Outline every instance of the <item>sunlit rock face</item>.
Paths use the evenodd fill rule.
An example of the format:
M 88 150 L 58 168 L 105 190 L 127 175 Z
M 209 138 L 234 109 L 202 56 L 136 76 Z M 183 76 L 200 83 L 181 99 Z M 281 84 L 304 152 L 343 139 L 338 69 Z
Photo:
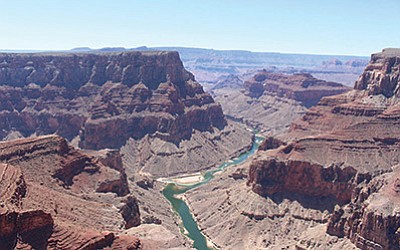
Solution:
M 250 165 L 247 183 L 254 192 L 264 197 L 273 197 L 278 194 L 284 197 L 300 196 L 312 200 L 322 200 L 327 198 L 336 205 L 327 222 L 327 233 L 333 236 L 349 239 L 359 249 L 399 249 L 400 243 L 398 230 L 400 223 L 398 212 L 400 208 L 398 201 L 399 184 L 400 114 L 399 93 L 400 49 L 385 49 L 382 53 L 373 54 L 369 64 L 355 85 L 354 90 L 339 95 L 322 98 L 318 105 L 310 109 L 304 116 L 293 123 L 289 132 L 278 139 L 286 142 L 260 151 Z
M 135 236 L 122 236 L 122 229 L 140 225 L 140 213 L 137 201 L 130 192 L 124 168 L 117 162 L 121 162 L 120 155 L 114 152 L 104 151 L 86 153 L 69 146 L 65 139 L 55 135 L 49 135 L 32 138 L 12 140 L 0 143 L 0 249 L 76 249 L 80 248 L 91 249 L 107 248 L 114 249 L 140 249 L 141 241 Z
M 79 138 L 81 147 L 94 149 L 109 148 L 117 148 L 125 144 L 128 138 L 141 138 L 146 135 L 156 133 L 165 140 L 177 143 L 183 139 L 189 139 L 193 129 L 202 131 L 211 130 L 215 127 L 221 129 L 226 125 L 222 110 L 194 79 L 193 75 L 185 70 L 177 52 L 122 52 L 124 53 L 44 54 L 0 54 L 0 138 L 5 139 L 15 137 L 56 133 L 68 139 Z

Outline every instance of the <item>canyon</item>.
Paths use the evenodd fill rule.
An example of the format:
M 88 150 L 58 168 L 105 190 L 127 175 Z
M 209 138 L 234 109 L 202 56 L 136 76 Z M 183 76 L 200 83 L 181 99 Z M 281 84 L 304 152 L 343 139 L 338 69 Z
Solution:
M 111 249 L 188 249 L 192 243 L 180 232 L 179 219 L 161 193 L 164 184 L 156 178 L 196 172 L 213 167 L 251 147 L 253 135 L 245 126 L 226 119 L 221 108 L 184 67 L 177 52 L 144 52 L 131 51 L 110 53 L 31 53 L 21 54 L 0 53 L 0 154 L 1 174 L 0 249 Z
M 183 233 L 182 222 L 162 194 L 165 184 L 162 180 L 184 174 L 202 174 L 228 160 L 254 149 L 254 133 L 247 128 L 255 128 L 265 139 L 253 157 L 238 165 L 233 165 L 217 174 L 205 185 L 194 187 L 182 195 L 205 238 L 220 249 L 400 249 L 398 205 L 397 199 L 400 188 L 399 141 L 400 49 L 386 49 L 374 55 L 352 89 L 338 83 L 316 78 L 308 72 L 287 71 L 269 69 L 253 71 L 245 75 L 231 75 L 214 82 L 207 93 L 184 66 L 177 52 L 145 51 L 82 51 L 23 54 L 1 53 L 0 59 L 0 249 L 192 249 L 192 242 Z M 324 67 L 363 67 L 363 62 L 352 61 L 347 64 L 335 60 L 323 62 Z
M 246 124 L 259 130 L 266 136 L 272 136 L 280 134 L 288 130 L 292 122 L 306 113 L 307 109 L 317 104 L 322 97 L 348 92 L 350 88 L 338 83 L 321 80 L 316 78 L 309 74 L 291 74 L 275 73 L 265 70 L 261 70 L 248 79 L 244 80 L 237 76 L 232 76 L 224 80 L 218 82 L 210 89 L 210 93 L 214 96 L 215 100 L 221 103 L 224 112 L 228 117 Z
M 204 233 L 221 249 L 399 249 L 398 229 L 400 226 L 398 218 L 399 160 L 398 87 L 400 83 L 400 49 L 384 49 L 383 51 L 372 55 L 369 64 L 356 82 L 353 90 L 337 95 L 323 97 L 317 105 L 307 110 L 304 115 L 292 123 L 289 130 L 265 141 L 250 162 L 230 169 L 208 185 L 189 191 L 186 195 L 186 199 Z
M 75 146 L 96 150 L 107 148 L 122 149 L 125 161 L 134 166 L 129 169 L 129 174 L 140 171 L 149 175 L 166 176 L 198 171 L 209 167 L 231 155 L 235 154 L 251 143 L 251 134 L 241 126 L 227 121 L 221 108 L 184 67 L 177 52 L 142 52 L 132 51 L 109 53 L 71 53 L 0 54 L 0 138 L 3 140 L 56 133 L 65 138 Z M 155 168 L 160 160 L 164 161 L 166 166 Z M 211 152 L 208 158 L 204 156 L 204 152 Z M 179 166 L 188 166 L 183 169 Z
M 193 73 L 197 79 L 207 90 L 217 82 L 231 76 L 245 77 L 246 78 L 250 77 L 260 70 L 266 69 L 271 72 L 289 74 L 307 73 L 324 80 L 342 83 L 347 86 L 351 86 L 363 70 L 368 63 L 368 57 L 362 56 L 326 55 L 304 54 L 269 52 L 257 52 L 242 50 L 223 50 L 199 48 L 181 47 L 150 47 L 143 46 L 135 48 L 111 47 L 96 49 L 85 47 L 76 48 L 66 52 L 116 52 L 139 51 L 178 51 L 186 69 Z

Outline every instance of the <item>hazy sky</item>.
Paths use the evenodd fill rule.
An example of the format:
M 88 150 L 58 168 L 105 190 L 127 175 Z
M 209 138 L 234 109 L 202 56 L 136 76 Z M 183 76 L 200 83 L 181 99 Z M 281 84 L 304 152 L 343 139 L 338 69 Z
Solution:
M 0 0 L 1 5 L 0 26 L 0 49 L 35 49 L 44 50 L 67 49 L 86 46 L 93 48 L 107 47 L 170 46 L 179 46 L 221 49 L 241 49 L 255 51 L 294 52 L 298 53 L 368 55 L 385 47 L 400 47 L 400 0 L 229 0 L 100 0 Z

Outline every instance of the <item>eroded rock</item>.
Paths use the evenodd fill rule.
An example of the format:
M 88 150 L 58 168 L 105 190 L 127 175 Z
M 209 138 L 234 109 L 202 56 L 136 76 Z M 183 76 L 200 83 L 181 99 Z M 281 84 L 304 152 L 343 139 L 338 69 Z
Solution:
M 193 75 L 184 69 L 177 52 L 124 52 L 116 53 L 70 54 L 66 53 L 54 54 L 0 54 L 0 98 L 0 116 L 4 122 L 0 122 L 1 138 L 6 138 L 12 128 L 25 137 L 35 134 L 49 134 L 56 133 L 70 140 L 79 136 L 81 147 L 90 149 L 119 148 L 131 137 L 138 139 L 148 134 L 162 132 L 164 139 L 177 143 L 181 140 L 190 138 L 193 129 L 210 130 L 214 127 L 223 128 L 226 124 L 221 107 L 215 103 L 210 95 L 204 92 L 200 84 L 195 81 Z

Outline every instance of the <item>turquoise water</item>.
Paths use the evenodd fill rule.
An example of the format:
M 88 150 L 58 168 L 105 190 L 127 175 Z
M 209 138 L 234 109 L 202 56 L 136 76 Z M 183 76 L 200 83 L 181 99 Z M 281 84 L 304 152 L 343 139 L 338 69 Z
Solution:
M 256 135 L 255 143 L 254 141 L 250 150 L 242 154 L 238 157 L 230 161 L 224 163 L 217 168 L 206 172 L 203 174 L 204 180 L 198 183 L 191 185 L 187 185 L 183 186 L 170 183 L 163 189 L 163 194 L 169 201 L 172 205 L 174 210 L 178 213 L 182 220 L 182 233 L 186 234 L 186 235 L 195 242 L 193 247 L 199 250 L 212 250 L 207 245 L 206 240 L 204 236 L 201 232 L 190 211 L 186 203 L 182 200 L 175 196 L 179 194 L 182 194 L 191 189 L 205 184 L 214 178 L 214 174 L 221 171 L 230 166 L 239 164 L 247 160 L 257 149 L 263 138 Z

